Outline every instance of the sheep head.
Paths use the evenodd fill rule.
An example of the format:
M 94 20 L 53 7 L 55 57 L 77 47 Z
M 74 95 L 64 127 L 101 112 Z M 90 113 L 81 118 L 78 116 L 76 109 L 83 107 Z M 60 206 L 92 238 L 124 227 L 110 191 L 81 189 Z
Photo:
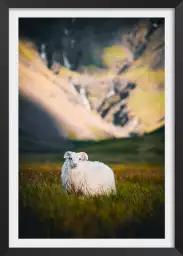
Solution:
M 82 160 L 83 161 L 87 161 L 88 159 L 88 155 L 84 152 L 75 153 L 77 152 L 66 151 L 68 152 L 65 152 L 64 157 L 65 160 L 66 158 L 66 162 L 67 160 L 71 168 L 76 168 Z

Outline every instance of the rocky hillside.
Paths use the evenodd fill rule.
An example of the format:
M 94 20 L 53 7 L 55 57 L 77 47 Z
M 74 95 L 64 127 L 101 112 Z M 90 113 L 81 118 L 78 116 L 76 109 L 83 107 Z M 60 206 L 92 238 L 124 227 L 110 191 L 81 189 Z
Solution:
M 149 24 L 138 24 L 138 28 L 131 30 L 130 33 L 121 33 L 119 43 L 106 46 L 99 50 L 96 46 L 95 53 L 102 64 L 101 67 L 97 66 L 80 65 L 78 70 L 71 70 L 62 63 L 52 63 L 49 69 L 41 56 L 36 45 L 29 40 L 19 40 L 19 106 L 20 148 L 23 150 L 36 148 L 41 150 L 46 148 L 55 149 L 65 145 L 69 139 L 76 140 L 100 140 L 110 138 L 128 137 L 134 134 L 139 135 L 153 131 L 164 125 L 164 27 L 160 25 L 154 31 L 150 31 Z
M 46 67 L 31 43 L 19 41 L 19 125 L 22 145 L 30 142 L 33 146 L 38 144 L 56 147 L 64 138 L 75 139 L 92 139 L 97 140 L 116 137 L 126 137 L 128 132 L 109 123 L 106 123 L 95 111 L 87 110 L 84 105 L 79 93 L 73 89 L 66 76 L 60 76 L 56 75 Z M 75 78 L 79 80 L 79 75 Z
M 116 63 L 117 68 L 116 73 L 117 74 L 111 82 L 111 86 L 112 90 L 105 93 L 105 95 L 99 104 L 98 111 L 103 118 L 108 122 L 124 127 L 126 127 L 133 122 L 137 124 L 141 132 L 151 132 L 164 125 L 164 85 L 165 81 L 164 66 L 164 26 L 160 26 L 149 36 L 148 40 L 146 39 L 147 31 L 141 39 L 142 43 L 138 41 L 140 36 L 137 34 L 133 39 L 133 45 L 126 44 L 129 50 L 130 48 L 133 57 L 126 57 L 121 56 L 121 60 L 126 63 L 118 66 L 117 60 Z M 118 58 L 123 52 L 125 45 L 123 40 L 121 46 L 122 49 L 118 49 Z M 141 52 L 140 46 L 145 49 Z M 112 52 L 113 46 L 108 50 Z M 139 34 L 143 28 L 140 28 Z

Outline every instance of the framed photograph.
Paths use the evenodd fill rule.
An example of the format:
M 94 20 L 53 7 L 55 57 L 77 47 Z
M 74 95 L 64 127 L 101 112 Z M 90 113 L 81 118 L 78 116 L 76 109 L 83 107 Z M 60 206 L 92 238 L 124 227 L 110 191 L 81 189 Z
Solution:
M 175 130 L 177 138 L 176 143 L 181 145 L 182 141 L 180 133 L 182 130 L 177 117 L 175 128 L 174 100 L 176 96 L 177 111 L 181 109 L 181 93 L 178 86 L 175 95 L 175 85 L 181 77 L 178 73 L 182 64 L 181 51 L 182 42 L 181 35 L 183 4 L 169 8 L 62 8 L 55 9 L 24 6 L 19 1 L 1 7 L 2 15 L 2 64 L 3 72 L 2 113 L 5 113 L 8 97 L 10 106 L 6 113 L 9 118 L 9 155 L 1 160 L 3 165 L 2 178 L 2 255 L 15 252 L 31 254 L 31 247 L 37 255 L 42 250 L 44 254 L 64 252 L 67 248 L 84 249 L 114 248 L 129 255 L 140 254 L 178 255 L 183 252 L 182 245 L 182 207 L 180 197 L 182 185 L 181 158 L 177 152 L 175 158 Z M 5 140 L 8 130 L 2 125 L 2 141 L 6 144 Z M 5 65 L 9 71 L 9 81 L 4 72 Z M 8 147 L 4 146 L 3 153 L 8 151 Z M 10 164 L 4 167 L 6 160 Z M 4 53 L 8 53 L 9 61 Z M 4 190 L 8 191 L 7 198 Z

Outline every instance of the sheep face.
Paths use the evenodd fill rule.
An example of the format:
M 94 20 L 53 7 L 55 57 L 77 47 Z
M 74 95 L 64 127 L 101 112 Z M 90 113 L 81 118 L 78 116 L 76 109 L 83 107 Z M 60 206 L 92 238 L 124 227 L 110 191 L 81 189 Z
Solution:
M 75 152 L 67 151 L 64 155 L 64 159 L 66 159 L 66 162 L 67 160 L 71 168 L 75 168 L 78 167 L 79 163 L 82 161 L 86 161 L 88 160 L 88 156 L 85 152 L 81 152 L 77 153 Z

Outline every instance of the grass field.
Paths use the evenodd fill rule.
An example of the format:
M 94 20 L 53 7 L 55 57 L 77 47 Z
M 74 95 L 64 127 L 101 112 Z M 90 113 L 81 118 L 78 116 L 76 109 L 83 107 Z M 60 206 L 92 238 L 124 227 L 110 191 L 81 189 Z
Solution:
M 85 143 L 76 143 L 74 151 L 87 151 L 90 160 L 99 160 L 103 161 L 111 166 L 115 173 L 117 188 L 117 194 L 108 197 L 104 196 L 100 197 L 82 198 L 65 194 L 60 183 L 60 171 L 63 160 L 63 154 L 29 154 L 20 156 L 19 188 L 19 237 L 22 238 L 164 238 L 164 139 L 162 133 L 158 133 L 139 138 L 135 138 L 124 140 L 114 140 L 89 144 Z

